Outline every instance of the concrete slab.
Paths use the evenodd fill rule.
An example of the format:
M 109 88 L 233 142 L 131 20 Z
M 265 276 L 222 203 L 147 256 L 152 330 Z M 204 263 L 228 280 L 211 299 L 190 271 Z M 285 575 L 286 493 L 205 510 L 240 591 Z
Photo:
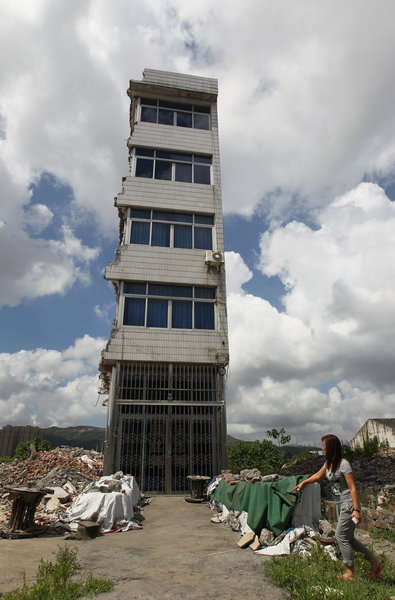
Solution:
M 271 558 L 258 556 L 237 546 L 240 535 L 221 523 L 209 522 L 214 513 L 204 504 L 186 503 L 183 497 L 160 496 L 151 498 L 151 504 L 144 508 L 144 529 L 120 533 L 107 534 L 91 540 L 65 542 L 61 539 L 0 540 L 0 551 L 3 558 L 0 575 L 0 591 L 10 590 L 22 583 L 19 571 L 26 570 L 28 581 L 32 580 L 40 556 L 53 560 L 58 544 L 68 543 L 79 548 L 78 558 L 86 574 L 89 570 L 96 576 L 107 576 L 115 582 L 115 588 L 112 592 L 98 596 L 102 600 L 205 600 L 254 600 L 258 597 L 263 597 L 267 600 L 279 600 L 288 597 L 278 589 L 268 584 L 264 576 L 264 563 Z M 20 565 L 15 573 L 15 564 Z

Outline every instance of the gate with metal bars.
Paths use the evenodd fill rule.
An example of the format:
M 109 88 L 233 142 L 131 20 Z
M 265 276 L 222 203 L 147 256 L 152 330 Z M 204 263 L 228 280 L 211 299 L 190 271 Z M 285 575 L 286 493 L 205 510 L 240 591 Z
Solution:
M 142 492 L 153 493 L 186 493 L 189 487 L 186 475 L 216 475 L 224 465 L 225 439 L 225 414 L 222 399 L 223 384 L 222 376 L 215 367 L 210 366 L 125 363 L 120 370 L 119 376 L 118 416 L 117 463 L 122 471 L 134 475 Z

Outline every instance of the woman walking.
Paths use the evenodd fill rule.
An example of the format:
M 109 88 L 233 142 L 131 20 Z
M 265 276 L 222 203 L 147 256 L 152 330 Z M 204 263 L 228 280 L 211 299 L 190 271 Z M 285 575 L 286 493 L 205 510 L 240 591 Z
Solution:
M 375 579 L 385 566 L 373 553 L 354 537 L 355 526 L 360 522 L 360 506 L 351 464 L 343 457 L 340 440 L 335 435 L 329 434 L 322 438 L 322 447 L 326 462 L 319 471 L 296 486 L 294 490 L 300 493 L 305 484 L 316 482 L 326 477 L 330 481 L 332 493 L 336 501 L 336 508 L 338 520 L 335 536 L 341 551 L 346 570 L 342 576 L 343 580 L 355 580 L 353 550 L 362 553 L 371 564 L 372 568 L 370 575 L 371 580 Z

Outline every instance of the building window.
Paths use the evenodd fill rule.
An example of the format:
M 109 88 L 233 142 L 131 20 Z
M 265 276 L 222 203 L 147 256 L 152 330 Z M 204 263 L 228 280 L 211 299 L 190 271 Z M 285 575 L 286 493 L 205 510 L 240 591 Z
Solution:
M 141 148 L 135 148 L 135 166 L 134 173 L 135 177 L 152 178 L 162 180 L 206 184 L 210 185 L 211 179 L 211 169 L 212 157 L 186 153 L 172 152 Z
M 173 212 L 159 211 L 147 209 L 137 209 L 131 208 L 129 213 L 130 225 L 130 243 L 166 247 L 197 249 L 212 249 L 214 218 L 212 215 L 203 215 Z
M 178 285 L 128 282 L 123 282 L 124 309 L 123 320 L 123 325 L 180 329 L 192 329 L 215 330 L 215 323 L 214 307 L 215 301 L 215 288 L 210 287 L 184 286 Z
M 210 107 L 191 104 L 179 103 L 170 101 L 140 98 L 141 112 L 140 121 L 175 126 L 208 130 L 210 129 Z

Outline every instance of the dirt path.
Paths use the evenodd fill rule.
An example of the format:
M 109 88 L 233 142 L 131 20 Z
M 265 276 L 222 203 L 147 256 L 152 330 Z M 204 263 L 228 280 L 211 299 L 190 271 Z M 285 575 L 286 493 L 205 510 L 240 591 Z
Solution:
M 241 536 L 225 525 L 210 523 L 210 517 L 214 515 L 205 504 L 186 503 L 183 497 L 160 496 L 151 498 L 151 504 L 145 507 L 143 529 L 117 534 L 107 534 L 90 541 L 78 542 L 67 542 L 79 548 L 79 560 L 85 569 L 90 570 L 97 576 L 107 576 L 115 582 L 114 592 L 99 595 L 100 600 L 236 600 L 251 600 L 261 597 L 267 600 L 279 600 L 286 597 L 280 590 L 268 584 L 264 576 L 264 557 L 257 556 L 249 549 L 239 549 L 236 545 Z M 32 581 L 39 557 L 54 559 L 53 555 L 62 539 L 39 538 L 21 541 L 0 540 L 1 567 L 0 574 L 0 591 L 11 590 L 22 582 L 19 573 L 24 567 L 28 580 Z

